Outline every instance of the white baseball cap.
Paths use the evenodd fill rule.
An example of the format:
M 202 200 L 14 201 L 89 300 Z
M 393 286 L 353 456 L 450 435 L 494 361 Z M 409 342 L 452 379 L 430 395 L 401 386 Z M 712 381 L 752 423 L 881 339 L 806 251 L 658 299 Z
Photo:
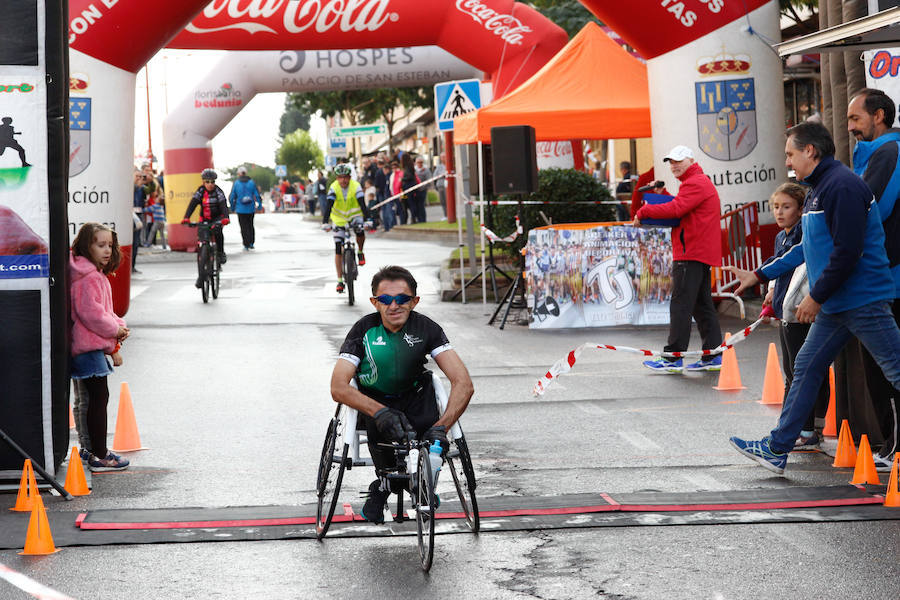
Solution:
M 667 155 L 663 159 L 664 162 L 673 161 L 681 161 L 689 158 L 693 159 L 694 157 L 692 150 L 688 147 L 683 145 L 678 145 L 671 149 Z

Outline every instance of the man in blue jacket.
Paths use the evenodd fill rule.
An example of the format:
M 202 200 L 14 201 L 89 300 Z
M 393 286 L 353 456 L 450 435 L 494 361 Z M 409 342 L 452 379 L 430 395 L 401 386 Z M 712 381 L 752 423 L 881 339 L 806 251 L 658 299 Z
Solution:
M 882 91 L 866 88 L 852 98 L 848 106 L 848 130 L 857 140 L 853 155 L 853 169 L 868 185 L 876 198 L 885 234 L 885 247 L 895 287 L 892 311 L 895 321 L 900 325 L 900 208 L 900 129 L 892 128 L 896 115 L 895 102 Z M 862 359 L 865 370 L 865 379 L 882 431 L 885 443 L 873 453 L 877 471 L 889 472 L 898 444 L 898 431 L 900 427 L 899 394 L 888 382 L 868 351 L 862 348 Z
M 233 185 L 229 197 L 231 211 L 238 214 L 244 252 L 255 248 L 255 232 L 254 219 L 257 209 L 262 210 L 262 199 L 256 184 L 248 175 L 246 167 L 240 166 L 237 171 L 238 178 Z
M 822 124 L 805 122 L 789 129 L 785 150 L 787 167 L 794 170 L 798 181 L 810 186 L 802 217 L 803 242 L 755 272 L 726 267 L 737 275 L 741 283 L 736 292 L 776 277 L 806 261 L 810 291 L 797 307 L 796 316 L 800 322 L 813 323 L 795 361 L 793 381 L 775 428 L 762 440 L 746 440 L 731 436 L 730 443 L 742 454 L 778 474 L 783 474 L 788 455 L 813 405 L 825 371 L 852 334 L 870 351 L 893 387 L 900 387 L 900 332 L 888 305 L 894 299 L 894 286 L 884 245 L 885 238 L 878 206 L 866 183 L 834 158 L 835 146 L 829 131 Z

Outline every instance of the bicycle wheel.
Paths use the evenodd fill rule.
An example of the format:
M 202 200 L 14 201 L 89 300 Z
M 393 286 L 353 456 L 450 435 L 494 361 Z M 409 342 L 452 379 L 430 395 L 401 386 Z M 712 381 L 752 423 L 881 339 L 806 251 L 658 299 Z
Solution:
M 416 520 L 418 544 L 421 566 L 424 571 L 429 571 L 433 562 L 434 539 L 434 502 L 435 496 L 433 479 L 428 451 L 423 449 L 419 453 L 417 473 L 416 497 L 414 501 Z
M 473 466 L 465 438 L 461 437 L 453 442 L 456 448 L 447 454 L 446 462 L 450 469 L 452 476 L 466 520 L 473 532 L 478 533 L 480 529 L 480 520 L 475 492 L 476 484 Z
M 343 258 L 343 268 L 346 290 L 348 294 L 348 302 L 350 306 L 354 305 L 355 299 L 354 282 L 356 275 L 356 261 L 354 249 L 347 244 L 344 249 Z
M 217 300 L 220 287 L 220 266 L 218 254 L 216 253 L 213 257 L 213 261 L 210 267 L 211 269 L 211 290 L 213 298 Z
M 209 280 L 208 271 L 210 247 L 207 243 L 201 246 L 198 259 L 199 271 L 201 282 L 201 294 L 204 303 L 207 303 L 209 298 Z
M 335 454 L 336 444 L 343 439 L 343 431 L 344 423 L 339 407 L 328 426 L 318 469 L 316 486 L 317 494 L 317 508 L 316 535 L 319 540 L 323 539 L 331 523 L 338 499 L 348 452 L 348 444 L 343 444 L 342 452 L 339 456 Z

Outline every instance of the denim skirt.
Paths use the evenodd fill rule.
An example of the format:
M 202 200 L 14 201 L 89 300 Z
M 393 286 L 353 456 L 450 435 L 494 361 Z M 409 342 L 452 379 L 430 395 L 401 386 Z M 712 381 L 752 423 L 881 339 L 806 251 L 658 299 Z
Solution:
M 113 369 L 107 357 L 102 350 L 96 350 L 77 355 L 72 357 L 70 378 L 75 379 L 84 379 L 94 377 L 104 377 L 113 373 Z

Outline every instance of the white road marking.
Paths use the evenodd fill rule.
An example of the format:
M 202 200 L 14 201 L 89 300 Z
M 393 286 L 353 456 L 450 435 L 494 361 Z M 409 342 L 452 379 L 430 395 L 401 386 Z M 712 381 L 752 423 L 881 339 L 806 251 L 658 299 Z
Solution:
M 605 415 L 609 412 L 594 402 L 576 402 L 575 404 L 576 408 L 585 413 L 591 415 Z
M 146 285 L 130 285 L 131 300 L 137 297 L 147 290 L 150 287 Z
M 627 442 L 639 450 L 645 450 L 649 449 L 660 450 L 661 446 L 651 440 L 639 432 L 633 431 L 621 431 L 616 433 Z
M 256 300 L 279 300 L 284 298 L 287 294 L 290 284 L 267 284 L 255 284 L 245 296 L 247 299 Z
M 685 480 L 696 486 L 698 490 L 719 491 L 729 489 L 729 487 L 710 475 L 699 473 L 683 473 L 682 476 Z

